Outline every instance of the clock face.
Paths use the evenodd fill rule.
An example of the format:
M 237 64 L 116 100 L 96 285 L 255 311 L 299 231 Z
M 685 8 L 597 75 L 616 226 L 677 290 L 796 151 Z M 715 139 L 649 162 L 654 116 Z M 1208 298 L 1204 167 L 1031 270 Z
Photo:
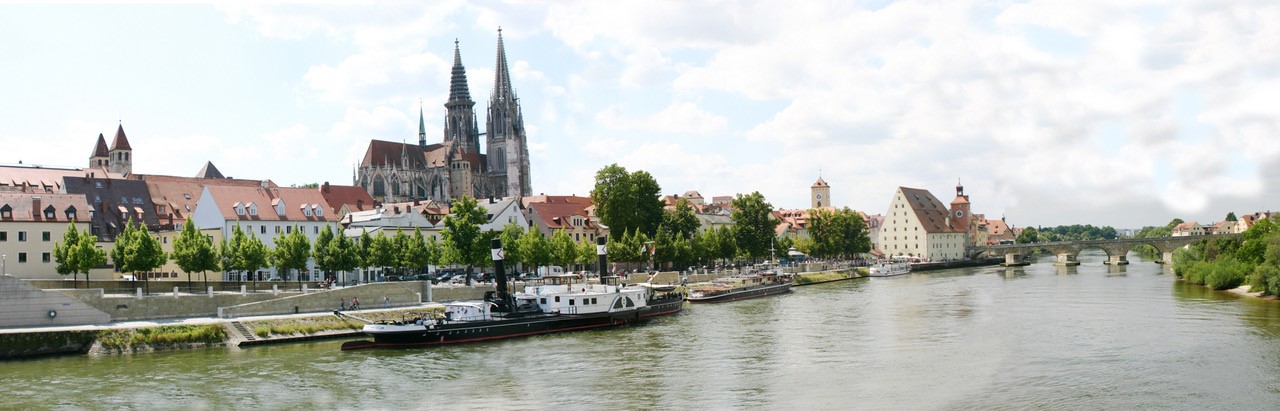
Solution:
M 819 194 L 816 194 L 816 198 L 820 200 L 821 198 L 822 200 L 823 196 L 821 193 L 817 193 Z
M 957 210 L 955 213 L 955 214 L 957 218 L 963 217 L 964 213 L 964 211 L 962 210 Z

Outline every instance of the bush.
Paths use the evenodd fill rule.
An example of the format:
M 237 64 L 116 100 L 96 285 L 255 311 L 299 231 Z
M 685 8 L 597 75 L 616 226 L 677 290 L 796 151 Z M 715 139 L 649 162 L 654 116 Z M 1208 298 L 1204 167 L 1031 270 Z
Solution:
M 1253 292 L 1262 292 L 1269 295 L 1280 295 L 1280 268 L 1271 263 L 1265 263 L 1257 266 L 1249 276 L 1249 283 Z
M 1210 269 L 1204 279 L 1204 284 L 1216 290 L 1222 290 L 1235 288 L 1244 283 L 1248 275 L 1252 269 L 1250 265 L 1233 257 L 1224 257 L 1211 264 Z
M 1205 261 L 1194 261 L 1182 269 L 1182 273 L 1180 274 L 1184 280 L 1194 284 L 1203 285 L 1205 284 L 1205 279 L 1213 267 L 1213 263 Z

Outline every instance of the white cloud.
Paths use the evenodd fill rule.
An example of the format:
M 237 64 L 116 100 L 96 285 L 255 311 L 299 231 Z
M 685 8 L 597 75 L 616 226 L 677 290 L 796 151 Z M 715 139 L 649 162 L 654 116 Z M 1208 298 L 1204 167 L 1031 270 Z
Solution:
M 611 106 L 597 113 L 596 121 L 606 127 L 614 129 L 633 129 L 672 134 L 685 133 L 705 135 L 712 135 L 723 132 L 727 127 L 728 121 L 725 117 L 717 116 L 702 109 L 692 102 L 675 102 L 660 111 L 643 117 L 633 117 L 624 113 L 625 108 L 620 105 Z

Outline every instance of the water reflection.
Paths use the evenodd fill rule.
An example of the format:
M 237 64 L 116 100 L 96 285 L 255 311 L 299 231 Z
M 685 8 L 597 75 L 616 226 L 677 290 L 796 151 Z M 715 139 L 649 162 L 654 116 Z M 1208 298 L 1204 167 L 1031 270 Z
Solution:
M 1054 266 L 1050 255 L 1026 267 L 981 267 L 799 287 L 789 295 L 714 305 L 689 305 L 683 314 L 624 329 L 580 332 L 426 350 L 339 352 L 335 341 L 259 348 L 178 352 L 116 357 L 68 357 L 4 363 L 0 384 L 10 408 L 244 408 L 364 409 L 421 408 L 822 409 L 1271 409 L 1280 399 L 1280 335 L 1280 303 L 1235 295 L 1177 281 L 1164 267 L 1139 258 L 1122 267 L 1104 266 L 1101 249 L 1081 253 L 1082 266 Z

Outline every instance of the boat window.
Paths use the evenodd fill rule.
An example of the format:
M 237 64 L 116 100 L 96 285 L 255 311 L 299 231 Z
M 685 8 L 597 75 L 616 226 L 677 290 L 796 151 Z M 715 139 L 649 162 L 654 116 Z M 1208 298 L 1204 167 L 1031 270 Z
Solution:
M 560 303 L 560 296 L 555 296 L 554 299 L 554 301 L 558 303 L 559 301 Z
M 591 304 L 598 304 L 597 299 L 598 298 L 592 298 L 591 300 Z
M 575 300 L 570 298 L 568 302 L 570 306 L 575 305 Z
M 623 303 L 622 299 L 617 299 L 613 305 L 613 308 L 616 309 L 623 308 Z
M 543 305 L 547 304 L 547 299 L 544 297 L 540 299 L 540 304 L 544 304 Z
M 626 307 L 634 307 L 635 305 L 631 298 L 629 297 L 625 297 L 625 301 Z

